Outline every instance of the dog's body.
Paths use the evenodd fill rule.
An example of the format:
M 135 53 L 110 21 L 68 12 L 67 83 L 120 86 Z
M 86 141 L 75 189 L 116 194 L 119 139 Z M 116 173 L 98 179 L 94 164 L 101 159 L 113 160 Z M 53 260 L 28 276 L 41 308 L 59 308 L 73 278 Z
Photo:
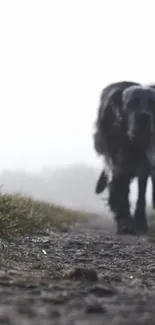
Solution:
M 112 84 L 107 87 L 102 91 L 96 124 L 96 131 L 94 135 L 94 148 L 98 154 L 104 156 L 107 165 L 112 175 L 112 179 L 109 184 L 109 204 L 111 209 L 114 213 L 118 228 L 118 233 L 134 233 L 136 228 L 137 231 L 147 231 L 147 223 L 145 209 L 145 195 L 148 177 L 151 176 L 154 184 L 155 180 L 154 164 L 155 130 L 155 93 L 154 86 L 144 87 L 137 83 L 124 81 Z M 135 214 L 135 224 L 130 214 L 128 198 L 130 181 L 135 177 L 138 177 L 138 184 L 139 192 Z M 108 174 L 103 171 L 97 184 L 96 191 L 99 192 L 107 186 L 108 182 Z M 154 186 L 153 191 L 154 194 Z

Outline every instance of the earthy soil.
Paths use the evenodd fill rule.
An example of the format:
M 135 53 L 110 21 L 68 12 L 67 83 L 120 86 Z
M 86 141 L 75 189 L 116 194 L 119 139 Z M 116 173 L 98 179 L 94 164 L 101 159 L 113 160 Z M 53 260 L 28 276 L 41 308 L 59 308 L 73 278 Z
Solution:
M 51 233 L 50 237 L 32 238 L 23 238 L 16 242 L 1 242 L 0 251 L 0 325 L 7 325 L 12 324 L 17 325 L 86 325 L 102 324 L 113 325 L 142 324 L 155 325 L 155 243 L 149 241 L 148 237 L 116 236 L 114 226 L 98 219 L 88 224 L 75 226 L 70 232 L 60 233 Z

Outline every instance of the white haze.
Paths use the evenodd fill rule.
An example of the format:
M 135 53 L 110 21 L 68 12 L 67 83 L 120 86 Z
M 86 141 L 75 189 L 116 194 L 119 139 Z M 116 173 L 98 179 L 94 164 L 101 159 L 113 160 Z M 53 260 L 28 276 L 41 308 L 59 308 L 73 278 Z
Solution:
M 107 84 L 114 81 L 125 79 L 138 81 L 144 83 L 155 82 L 155 67 L 154 63 L 155 53 L 154 38 L 155 22 L 154 17 L 155 5 L 153 0 L 144 1 L 98 0 L 19 0 L 0 0 L 0 107 L 0 171 L 7 170 L 23 169 L 29 171 L 35 171 L 45 166 L 54 167 L 77 163 L 81 163 L 100 168 L 101 162 L 93 150 L 92 138 L 93 126 L 96 115 L 100 91 Z

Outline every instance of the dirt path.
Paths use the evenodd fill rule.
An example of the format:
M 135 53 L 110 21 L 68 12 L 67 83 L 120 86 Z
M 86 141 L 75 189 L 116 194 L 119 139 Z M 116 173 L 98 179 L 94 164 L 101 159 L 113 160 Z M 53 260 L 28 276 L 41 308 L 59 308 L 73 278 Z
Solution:
M 148 241 L 147 237 L 136 238 L 134 237 L 116 237 L 114 234 L 114 229 L 100 222 L 96 222 L 96 225 L 91 224 L 84 227 L 78 226 L 69 233 L 51 234 L 51 238 L 34 239 L 26 238 L 15 244 L 1 245 L 0 274 L 0 324 L 5 325 L 13 324 L 16 325 L 27 325 L 31 324 L 42 325 L 84 325 L 105 324 L 126 325 L 132 324 L 136 325 L 140 324 L 155 325 L 155 244 Z

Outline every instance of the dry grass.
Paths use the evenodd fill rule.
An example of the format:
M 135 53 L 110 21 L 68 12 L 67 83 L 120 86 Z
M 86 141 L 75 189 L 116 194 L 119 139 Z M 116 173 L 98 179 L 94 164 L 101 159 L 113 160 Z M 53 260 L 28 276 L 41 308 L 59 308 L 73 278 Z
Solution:
M 20 235 L 25 235 L 35 233 L 42 233 L 52 228 L 63 231 L 69 227 L 74 223 L 78 221 L 85 221 L 87 218 L 87 214 L 75 211 L 74 211 L 57 206 L 46 203 L 17 195 L 0 194 L 0 237 L 6 237 L 15 238 Z

